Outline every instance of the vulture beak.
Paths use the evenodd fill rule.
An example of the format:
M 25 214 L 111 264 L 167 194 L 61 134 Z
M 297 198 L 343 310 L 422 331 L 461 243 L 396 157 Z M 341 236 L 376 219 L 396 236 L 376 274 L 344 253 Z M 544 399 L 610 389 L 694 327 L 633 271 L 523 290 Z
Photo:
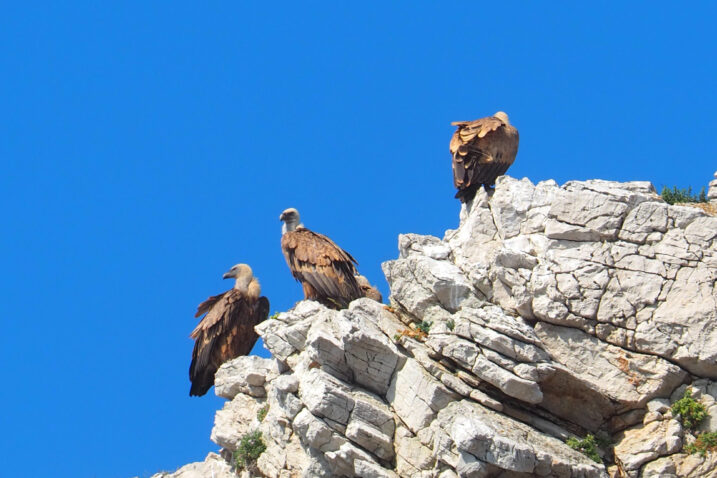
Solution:
M 223 274 L 223 279 L 233 278 L 234 276 L 231 271 L 229 271 Z
M 284 221 L 285 218 L 284 213 L 282 213 L 279 218 L 280 221 Z

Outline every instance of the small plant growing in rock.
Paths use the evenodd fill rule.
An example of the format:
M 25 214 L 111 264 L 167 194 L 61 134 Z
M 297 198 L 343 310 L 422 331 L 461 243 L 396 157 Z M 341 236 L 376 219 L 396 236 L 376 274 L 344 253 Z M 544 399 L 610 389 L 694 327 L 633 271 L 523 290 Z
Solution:
M 433 323 L 432 321 L 425 321 L 425 320 L 416 325 L 417 329 L 424 333 L 424 334 L 428 335 L 428 334 Z
M 427 333 L 417 327 L 416 329 L 405 329 L 401 330 L 398 334 L 395 334 L 393 338 L 395 342 L 400 342 L 403 337 L 407 337 L 412 338 L 421 342 L 425 341 L 427 337 Z
M 598 452 L 598 445 L 596 439 L 592 434 L 588 434 L 586 437 L 580 440 L 573 437 L 567 439 L 566 444 L 573 449 L 582 453 L 594 461 L 598 463 L 602 462 Z
M 270 316 L 269 317 L 270 320 L 274 320 L 278 318 L 279 314 L 279 312 L 276 312 Z
M 255 431 L 248 433 L 242 437 L 239 447 L 233 454 L 233 457 L 237 470 L 242 470 L 246 468 L 252 469 L 260 455 L 266 450 L 266 446 L 263 440 L 261 431 L 255 429 Z
M 712 452 L 717 451 L 717 432 L 707 432 L 698 435 L 695 441 L 692 443 L 685 445 L 684 450 L 691 454 L 698 453 L 702 456 L 705 456 L 708 451 Z
M 691 186 L 686 189 L 679 189 L 675 186 L 671 189 L 664 186 L 661 192 L 662 199 L 669 204 L 684 203 L 688 203 L 707 202 L 704 186 L 699 195 L 692 194 Z
M 264 407 L 260 408 L 257 412 L 257 418 L 259 422 L 263 422 L 267 414 L 269 409 L 269 405 L 267 403 Z
M 455 326 L 455 321 L 452 319 L 450 319 L 446 321 L 446 325 L 449 330 L 452 331 L 453 331 Z
M 692 398 L 692 390 L 688 387 L 684 393 L 683 397 L 675 402 L 672 406 L 671 409 L 673 416 L 680 415 L 682 423 L 685 428 L 693 429 L 703 420 L 707 417 L 707 412 L 704 405 Z

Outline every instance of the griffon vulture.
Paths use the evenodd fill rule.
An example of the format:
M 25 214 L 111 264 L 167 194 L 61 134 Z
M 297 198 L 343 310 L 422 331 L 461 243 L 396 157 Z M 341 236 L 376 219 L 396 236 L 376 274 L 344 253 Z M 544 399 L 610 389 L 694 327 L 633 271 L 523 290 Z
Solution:
M 455 196 L 463 202 L 471 201 L 482 184 L 487 191 L 490 186 L 494 185 L 496 178 L 504 174 L 514 161 L 517 153 L 519 140 L 518 130 L 510 125 L 507 113 L 500 111 L 492 116 L 466 122 L 455 122 L 451 124 L 458 127 L 451 140 L 449 148 L 453 158 L 452 163 L 454 179 L 454 184 L 458 191 Z
M 283 221 L 281 245 L 284 256 L 294 278 L 302 284 L 305 299 L 315 300 L 330 308 L 339 309 L 347 307 L 352 300 L 365 296 L 356 279 L 356 261 L 350 254 L 339 247 L 328 237 L 305 228 L 300 222 L 300 217 L 297 209 L 289 208 L 281 213 L 279 220 Z
M 362 275 L 357 275 L 356 279 L 359 286 L 363 292 L 364 296 L 380 303 L 384 302 L 383 301 L 382 296 L 380 292 L 376 287 L 371 285 L 366 277 Z
M 245 264 L 237 264 L 223 275 L 224 279 L 235 278 L 235 287 L 221 294 L 210 297 L 199 305 L 195 317 L 205 315 L 190 336 L 195 341 L 189 373 L 191 383 L 190 396 L 203 396 L 214 383 L 215 373 L 224 362 L 239 356 L 248 354 L 259 337 L 253 328 L 268 317 L 269 310 L 269 300 L 265 297 L 260 297 L 261 291 L 259 281 L 253 277 L 251 268 Z

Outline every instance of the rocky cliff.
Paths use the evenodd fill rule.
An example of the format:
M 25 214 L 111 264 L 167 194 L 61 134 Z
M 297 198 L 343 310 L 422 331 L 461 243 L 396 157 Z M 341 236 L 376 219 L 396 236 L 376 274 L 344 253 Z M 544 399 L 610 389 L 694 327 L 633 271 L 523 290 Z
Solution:
M 490 477 L 717 476 L 716 453 L 688 454 L 684 449 L 700 432 L 717 430 L 717 218 L 700 209 L 663 203 L 649 182 L 573 181 L 561 187 L 551 181 L 536 184 L 503 176 L 490 196 L 481 190 L 473 202 L 462 207 L 460 227 L 440 238 L 410 234 L 399 236 L 399 257 L 382 265 L 391 289 L 391 308 L 368 299 L 356 300 L 347 310 L 334 311 L 307 300 L 256 327 L 274 358 L 241 357 L 224 365 L 216 375 L 216 393 L 229 401 L 217 412 L 211 437 L 228 460 L 248 433 L 258 430 L 267 449 L 240 473 L 275 477 Z M 233 468 L 219 455 L 211 454 L 205 462 L 188 465 L 173 473 L 155 477 L 235 477 Z M 709 415 L 693 430 L 670 407 L 688 389 Z M 599 463 L 565 443 L 589 436 L 597 437 Z

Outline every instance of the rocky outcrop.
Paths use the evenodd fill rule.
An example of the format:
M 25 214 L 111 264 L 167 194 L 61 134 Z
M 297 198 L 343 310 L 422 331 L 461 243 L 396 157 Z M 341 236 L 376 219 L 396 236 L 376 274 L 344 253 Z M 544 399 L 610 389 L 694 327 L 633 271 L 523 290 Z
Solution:
M 714 177 L 714 178 L 709 184 L 708 194 L 708 198 L 710 202 L 714 204 L 717 203 L 717 172 L 715 172 Z
M 205 478 L 209 477 L 214 478 L 236 478 L 233 468 L 228 464 L 226 460 L 216 453 L 210 453 L 207 457 L 204 462 L 192 463 L 184 466 L 172 473 L 165 472 L 154 475 L 153 478 Z
M 248 432 L 259 430 L 267 447 L 251 473 L 262 476 L 485 477 L 717 476 L 717 460 L 709 452 L 705 457 L 683 453 L 683 444 L 695 438 L 669 410 L 688 382 L 714 417 L 701 426 L 706 430 L 717 430 L 717 248 L 717 219 L 693 208 L 666 205 L 648 183 L 570 182 L 561 187 L 550 181 L 537 184 L 502 176 L 490 195 L 482 191 L 461 210 L 461 226 L 440 238 L 410 234 L 399 236 L 399 258 L 382 265 L 391 289 L 391 308 L 365 298 L 353 302 L 347 310 L 334 311 L 307 300 L 256 327 L 274 358 L 241 357 L 222 366 L 216 376 L 216 392 L 229 400 L 216 416 L 212 439 L 230 455 Z M 602 458 L 608 468 L 566 445 L 566 439 L 590 434 L 603 438 Z M 218 460 L 214 454 L 203 464 L 187 465 L 202 471 Z

